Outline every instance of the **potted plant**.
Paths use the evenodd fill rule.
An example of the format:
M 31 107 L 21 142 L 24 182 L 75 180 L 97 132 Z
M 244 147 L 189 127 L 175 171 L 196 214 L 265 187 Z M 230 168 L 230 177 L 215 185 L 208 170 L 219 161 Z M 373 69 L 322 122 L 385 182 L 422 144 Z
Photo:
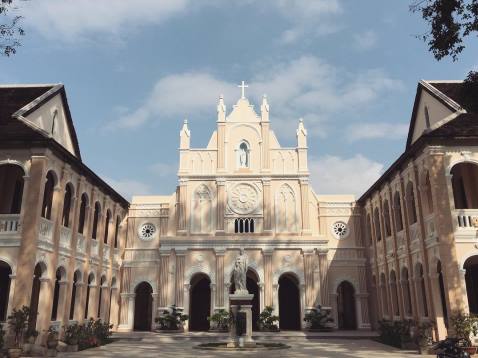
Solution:
M 58 332 L 54 326 L 50 326 L 48 330 L 47 331 L 47 337 L 46 344 L 48 349 L 51 350 L 56 350 L 57 345 L 58 347 L 58 343 L 59 337 Z
M 258 321 L 258 326 L 261 331 L 263 331 L 278 332 L 279 330 L 278 324 L 279 318 L 279 316 L 273 315 L 273 307 L 271 306 L 266 306 L 262 312 L 260 313 Z
M 213 331 L 226 332 L 229 330 L 230 320 L 231 320 L 230 313 L 224 309 L 219 309 L 218 311 L 214 313 L 211 317 L 208 318 L 209 322 L 211 322 L 211 330 Z
M 406 319 L 406 320 L 399 321 L 398 330 L 399 330 L 400 346 L 401 349 L 405 349 L 409 350 L 414 349 L 416 348 L 416 344 L 413 340 L 412 333 L 412 328 L 416 325 L 414 321 L 410 319 Z
M 463 344 L 462 348 L 466 351 L 471 355 L 475 354 L 478 348 L 473 346 L 470 337 L 472 335 L 476 336 L 478 333 L 478 316 L 469 314 L 465 314 L 461 312 L 458 313 L 450 318 L 452 327 L 455 337 L 460 339 Z
M 79 338 L 80 334 L 80 327 L 76 322 L 75 324 L 69 325 L 64 327 L 64 341 L 67 346 L 67 351 L 70 352 L 74 352 L 78 351 Z
M 159 324 L 159 329 L 166 332 L 169 331 L 175 331 L 175 332 L 184 330 L 183 323 L 188 319 L 188 315 L 182 314 L 182 310 L 178 308 L 173 304 L 169 309 L 164 310 L 162 314 L 154 320 Z
M 419 352 L 421 354 L 428 354 L 428 350 L 429 350 L 432 339 L 432 330 L 434 326 L 432 322 L 426 321 L 415 324 L 415 340 L 418 346 Z
M 112 333 L 110 328 L 114 327 L 107 322 L 103 322 L 99 319 L 93 322 L 93 334 L 96 338 L 98 342 L 99 345 L 102 345 L 106 343 L 111 335 Z
M 7 318 L 10 331 L 12 332 L 14 340 L 13 341 L 13 346 L 8 350 L 10 358 L 15 358 L 20 357 L 22 350 L 21 346 L 23 342 L 24 333 L 27 327 L 30 314 L 30 309 L 26 306 L 24 306 L 20 309 L 13 309 L 11 315 Z
M 330 316 L 331 310 L 327 308 L 323 308 L 319 305 L 318 307 L 310 310 L 305 314 L 304 321 L 307 322 L 309 331 L 331 331 L 333 328 L 333 320 Z

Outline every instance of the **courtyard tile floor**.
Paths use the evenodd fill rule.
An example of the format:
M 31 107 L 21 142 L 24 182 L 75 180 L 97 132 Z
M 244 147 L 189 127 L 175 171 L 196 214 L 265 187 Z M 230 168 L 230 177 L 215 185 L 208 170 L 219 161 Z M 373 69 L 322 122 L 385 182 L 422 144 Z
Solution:
M 157 357 L 191 358 L 226 357 L 259 357 L 263 358 L 272 357 L 297 357 L 350 358 L 354 357 L 363 358 L 391 358 L 406 357 L 410 358 L 427 357 L 433 357 L 420 355 L 413 352 L 401 351 L 374 341 L 370 339 L 328 338 L 289 336 L 270 337 L 270 341 L 280 342 L 288 344 L 292 348 L 283 350 L 252 352 L 240 352 L 206 351 L 193 348 L 198 344 L 215 340 L 213 337 L 196 336 L 178 337 L 151 333 L 138 336 L 125 336 L 120 340 L 105 346 L 76 353 L 60 353 L 59 357 L 71 358 L 92 357 L 112 357 L 117 358 L 126 357 L 130 358 Z

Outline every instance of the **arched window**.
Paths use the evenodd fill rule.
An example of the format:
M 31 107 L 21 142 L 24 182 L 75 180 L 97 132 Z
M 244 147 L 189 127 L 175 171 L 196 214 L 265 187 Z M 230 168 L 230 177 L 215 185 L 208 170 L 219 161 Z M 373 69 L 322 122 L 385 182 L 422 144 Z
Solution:
M 478 165 L 471 163 L 465 163 L 456 164 L 451 170 L 452 178 L 452 183 L 455 208 L 458 209 L 478 209 L 478 190 L 476 185 L 476 181 L 478 177 Z
M 371 222 L 370 214 L 367 214 L 366 221 L 366 243 L 369 247 L 372 243 L 372 230 L 373 230 Z
M 75 271 L 74 273 L 72 287 L 72 291 L 70 305 L 69 319 L 72 320 L 74 319 L 75 306 L 76 300 L 77 290 L 77 286 L 80 281 L 81 277 L 81 275 L 79 271 Z
M 117 215 L 115 227 L 114 242 L 114 248 L 118 248 L 118 239 L 120 224 L 120 217 L 118 216 Z
M 0 261 L 0 321 L 4 322 L 7 318 L 8 305 L 10 289 L 12 271 L 10 265 L 3 261 Z
M 0 214 L 20 214 L 22 201 L 24 182 L 23 178 L 25 174 L 23 170 L 20 166 L 12 164 L 7 164 L 5 165 L 0 165 Z
M 98 300 L 97 317 L 100 318 L 101 316 L 102 307 L 103 303 L 103 296 L 102 292 L 104 288 L 106 281 L 106 277 L 104 276 L 102 276 L 100 280 L 99 295 Z
M 240 219 L 235 219 L 234 225 L 235 231 L 235 233 L 254 233 L 255 227 L 255 223 L 253 218 L 238 218 Z
M 98 224 L 100 214 L 101 210 L 101 207 L 99 202 L 96 202 L 95 205 L 93 222 L 92 233 L 92 238 L 95 239 L 97 238 Z
M 421 263 L 419 263 L 416 267 L 416 273 L 418 281 L 418 288 L 417 286 L 420 305 L 420 310 L 423 318 L 424 317 L 428 317 L 428 308 L 425 283 L 424 272 L 423 267 Z
M 416 210 L 415 199 L 414 190 L 412 182 L 408 182 L 407 187 L 406 193 L 407 193 L 408 214 L 409 223 L 412 224 L 417 222 L 417 215 Z
M 401 271 L 401 279 L 402 289 L 404 297 L 405 315 L 410 317 L 411 315 L 412 317 L 412 307 L 411 294 L 409 282 L 409 276 L 408 269 L 404 266 Z
M 111 219 L 111 212 L 108 208 L 105 221 L 104 240 L 103 239 L 104 244 L 108 244 L 108 240 L 109 226 Z
M 433 208 L 433 200 L 431 186 L 429 174 L 428 172 L 425 177 L 425 188 L 424 186 L 426 199 L 427 207 L 427 213 L 429 214 L 433 213 L 434 209 Z
M 53 198 L 54 191 L 55 181 L 53 173 L 49 170 L 46 177 L 46 181 L 44 191 L 42 209 L 41 216 L 49 220 L 51 219 L 52 206 Z
M 393 309 L 395 317 L 400 315 L 399 308 L 399 302 L 397 284 L 397 280 L 396 275 L 394 270 L 393 269 L 390 273 L 390 286 L 393 303 Z
M 400 193 L 397 190 L 394 195 L 394 207 L 395 219 L 396 231 L 399 232 L 403 230 L 402 208 L 401 205 Z
M 79 216 L 78 233 L 82 234 L 84 233 L 84 229 L 86 216 L 86 211 L 88 204 L 88 198 L 86 194 L 87 193 L 83 193 L 81 197 L 80 210 Z
M 385 233 L 386 237 L 392 236 L 391 235 L 391 226 L 390 219 L 389 204 L 388 200 L 385 200 L 383 204 L 384 215 Z
M 94 284 L 95 277 L 93 273 L 90 273 L 90 275 L 88 277 L 86 295 L 86 300 L 84 318 L 86 319 L 88 318 L 89 302 L 90 298 L 90 294 L 91 288 Z
M 249 168 L 250 166 L 250 151 L 249 144 L 245 141 L 243 140 L 239 145 L 237 152 L 237 163 L 239 168 Z
M 378 208 L 375 208 L 374 211 L 374 217 L 375 233 L 376 239 L 377 241 L 381 241 L 381 234 L 380 221 L 380 217 Z
M 62 221 L 62 225 L 65 227 L 69 227 L 70 223 L 71 199 L 72 201 L 72 188 L 70 184 L 69 183 L 66 187 L 65 192 L 63 204 Z

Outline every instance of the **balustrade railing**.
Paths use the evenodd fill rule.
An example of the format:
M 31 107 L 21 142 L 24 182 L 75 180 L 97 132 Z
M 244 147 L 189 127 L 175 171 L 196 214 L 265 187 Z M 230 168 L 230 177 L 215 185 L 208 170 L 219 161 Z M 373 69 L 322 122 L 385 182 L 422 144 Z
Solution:
M 40 219 L 39 228 L 39 234 L 40 240 L 45 241 L 51 244 L 53 243 L 53 222 L 45 218 L 41 217 Z
M 60 245 L 62 248 L 69 249 L 71 248 L 71 243 L 72 233 L 71 229 L 67 227 L 61 226 L 60 229 Z
M 20 232 L 21 231 L 20 218 L 20 214 L 1 214 L 0 217 L 0 234 L 16 234 Z
M 83 235 L 83 234 L 78 233 L 77 236 L 77 253 L 82 254 L 86 254 L 86 243 L 85 238 Z
M 96 239 L 91 239 L 91 250 L 90 252 L 91 256 L 95 256 L 97 257 L 99 253 L 99 248 L 98 241 L 94 240 Z
M 103 260 L 105 261 L 109 261 L 110 255 L 110 247 L 105 244 L 103 247 Z

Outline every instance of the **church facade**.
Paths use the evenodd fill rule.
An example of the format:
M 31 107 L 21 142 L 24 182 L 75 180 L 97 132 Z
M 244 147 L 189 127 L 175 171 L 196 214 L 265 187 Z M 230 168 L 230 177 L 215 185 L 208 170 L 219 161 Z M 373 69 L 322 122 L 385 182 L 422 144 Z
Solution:
M 175 193 L 168 196 L 133 197 L 129 212 L 122 281 L 120 330 L 132 330 L 135 326 L 134 302 L 138 283 L 146 282 L 154 298 L 150 315 L 155 315 L 173 304 L 183 309 L 190 317 L 187 323 L 190 329 L 208 329 L 206 318 L 219 309 L 228 309 L 233 263 L 240 250 L 244 248 L 249 261 L 248 286 L 256 295 L 252 314 L 256 317 L 267 306 L 272 306 L 281 319 L 281 326 L 286 329 L 299 329 L 304 326 L 303 318 L 307 310 L 318 305 L 332 306 L 337 327 L 344 325 L 360 329 L 370 329 L 364 249 L 360 242 L 360 212 L 351 196 L 318 196 L 309 185 L 307 130 L 300 120 L 295 134 L 297 142 L 295 147 L 287 148 L 281 147 L 270 125 L 268 101 L 264 96 L 258 115 L 246 97 L 242 96 L 228 115 L 222 96 L 217 106 L 217 127 L 205 148 L 190 148 L 191 133 L 185 120 L 179 136 L 179 184 Z
M 280 329 L 304 329 L 306 311 L 319 306 L 330 308 L 335 329 L 376 329 L 378 319 L 432 321 L 435 327 L 435 338 L 446 337 L 450 316 L 460 311 L 478 314 L 478 149 L 478 116 L 461 81 L 419 81 L 405 151 L 357 201 L 350 195 L 317 195 L 309 183 L 307 131 L 303 120 L 297 123 L 295 147 L 282 147 L 271 128 L 270 108 L 265 96 L 257 112 L 243 94 L 229 112 L 222 97 L 218 98 L 216 128 L 205 148 L 191 148 L 191 133 L 185 120 L 179 135 L 179 156 L 178 185 L 174 193 L 162 196 L 135 196 L 130 203 L 87 167 L 82 159 L 63 84 L 0 86 L 0 323 L 15 309 L 27 304 L 36 313 L 28 324 L 43 333 L 50 325 L 60 328 L 92 317 L 110 321 L 116 331 L 150 330 L 155 328 L 155 318 L 173 304 L 189 315 L 186 330 L 209 330 L 209 316 L 221 309 L 229 310 L 229 296 L 234 290 L 232 275 L 234 261 L 242 251 L 247 257 L 247 290 L 254 294 L 253 319 L 269 305 L 280 318 Z

